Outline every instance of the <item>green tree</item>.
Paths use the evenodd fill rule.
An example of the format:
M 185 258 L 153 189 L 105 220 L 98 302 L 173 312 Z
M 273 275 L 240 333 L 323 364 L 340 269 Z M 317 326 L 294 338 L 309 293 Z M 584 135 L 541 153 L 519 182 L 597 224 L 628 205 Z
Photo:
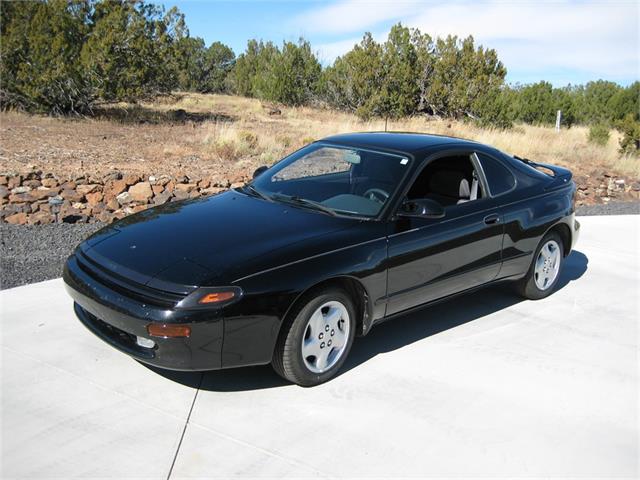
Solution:
M 621 120 L 617 122 L 616 126 L 623 136 L 620 141 L 620 153 L 625 154 L 638 154 L 640 151 L 640 123 L 634 117 L 634 113 L 629 113 Z
M 211 92 L 218 93 L 227 91 L 228 87 L 227 78 L 234 65 L 235 59 L 235 55 L 232 49 L 220 42 L 213 42 L 204 54 L 203 67 L 203 83 L 199 90 L 203 92 Z
M 133 3 L 125 1 L 112 0 L 96 4 L 93 19 L 93 29 L 81 52 L 81 64 L 91 75 L 96 93 L 103 99 L 109 101 L 134 101 L 157 93 L 169 91 L 178 84 L 175 67 L 170 57 L 173 50 L 172 22 L 180 20 L 171 11 L 168 17 L 163 17 L 159 8 L 142 2 Z
M 481 47 L 475 48 L 473 36 L 460 41 L 456 36 L 450 36 L 445 39 L 437 39 L 434 60 L 428 64 L 423 79 L 425 86 L 423 90 L 421 102 L 429 113 L 458 118 L 466 117 L 479 118 L 490 105 L 492 100 L 498 100 L 506 74 L 506 70 L 494 50 Z
M 62 0 L 53 0 L 49 2 L 19 2 L 2 4 L 2 41 L 0 45 L 0 86 L 4 108 L 15 107 L 58 114 L 87 112 L 91 108 L 94 98 L 85 73 L 77 61 L 81 47 L 88 33 L 87 19 L 90 9 L 90 2 L 81 0 L 66 1 Z

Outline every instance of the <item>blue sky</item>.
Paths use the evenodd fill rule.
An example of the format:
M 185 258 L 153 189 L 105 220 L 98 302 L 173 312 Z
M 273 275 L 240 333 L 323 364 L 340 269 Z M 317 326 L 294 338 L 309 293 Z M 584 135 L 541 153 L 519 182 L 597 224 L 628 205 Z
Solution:
M 192 36 L 201 36 L 208 44 L 217 40 L 229 45 L 237 54 L 243 51 L 249 38 L 269 40 L 280 43 L 284 40 L 297 40 L 301 35 L 308 39 L 324 64 L 330 64 L 336 56 L 343 54 L 359 41 L 365 31 L 370 31 L 378 41 L 383 41 L 392 25 L 399 22 L 435 36 L 445 36 L 450 33 L 462 36 L 473 35 L 478 43 L 496 49 L 508 72 L 507 80 L 511 83 L 528 83 L 546 79 L 557 86 L 581 83 L 601 78 L 626 85 L 640 78 L 640 2 L 633 0 L 585 0 L 527 1 L 505 0 L 483 1 L 462 0 L 440 1 L 409 0 L 257 1 L 174 1 L 163 2 L 166 8 L 176 5 L 185 15 Z

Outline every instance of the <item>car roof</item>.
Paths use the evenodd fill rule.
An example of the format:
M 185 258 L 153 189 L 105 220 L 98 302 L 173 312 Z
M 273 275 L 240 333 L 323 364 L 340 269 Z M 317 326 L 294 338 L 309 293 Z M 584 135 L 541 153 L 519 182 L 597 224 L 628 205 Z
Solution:
M 444 135 L 402 132 L 368 132 L 364 133 L 351 133 L 335 135 L 324 138 L 319 141 L 344 146 L 356 146 L 362 148 L 380 149 L 391 150 L 413 154 L 419 152 L 438 146 L 479 146 L 477 142 Z

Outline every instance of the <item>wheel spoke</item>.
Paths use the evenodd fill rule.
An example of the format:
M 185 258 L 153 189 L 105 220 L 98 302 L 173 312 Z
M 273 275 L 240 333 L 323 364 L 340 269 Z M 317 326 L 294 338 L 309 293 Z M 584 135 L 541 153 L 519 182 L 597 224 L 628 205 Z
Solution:
M 325 348 L 321 350 L 316 358 L 316 367 L 321 370 L 323 370 L 327 368 L 329 361 L 328 362 L 329 356 L 329 355 L 332 349 L 330 348 Z
M 324 326 L 325 322 L 322 313 L 321 309 L 317 309 L 311 317 L 308 324 L 311 330 L 311 336 L 318 338 L 317 335 L 324 330 Z
M 346 337 L 345 333 L 341 330 L 340 329 L 336 329 L 334 334 L 332 338 L 332 347 L 337 348 L 337 349 L 341 348 L 345 345 L 346 341 Z
M 303 357 L 307 357 L 311 356 L 318 357 L 321 351 L 320 343 L 317 338 L 311 337 L 303 342 L 302 351 Z
M 342 313 L 339 309 L 335 308 L 331 308 L 327 314 L 324 317 L 325 322 L 331 326 L 329 327 L 336 328 L 337 328 L 338 323 L 341 318 L 342 314 Z

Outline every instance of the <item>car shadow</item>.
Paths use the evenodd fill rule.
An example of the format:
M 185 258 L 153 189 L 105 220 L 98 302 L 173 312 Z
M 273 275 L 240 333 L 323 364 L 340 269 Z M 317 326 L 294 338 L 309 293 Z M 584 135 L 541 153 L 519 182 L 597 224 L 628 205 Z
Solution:
M 509 284 L 503 283 L 458 297 L 455 301 L 447 301 L 424 307 L 403 315 L 397 316 L 391 321 L 378 325 L 365 337 L 357 338 L 339 375 L 346 373 L 378 355 L 396 350 L 431 336 L 481 318 L 519 303 L 525 301 L 515 293 Z M 287 381 L 278 376 L 269 365 L 204 372 L 182 372 L 170 371 L 148 366 L 147 367 L 162 376 L 183 385 L 208 391 L 224 392 L 256 390 L 290 385 Z M 556 291 L 566 287 L 569 283 L 578 279 L 588 270 L 588 258 L 581 252 L 574 250 L 565 261 Z

